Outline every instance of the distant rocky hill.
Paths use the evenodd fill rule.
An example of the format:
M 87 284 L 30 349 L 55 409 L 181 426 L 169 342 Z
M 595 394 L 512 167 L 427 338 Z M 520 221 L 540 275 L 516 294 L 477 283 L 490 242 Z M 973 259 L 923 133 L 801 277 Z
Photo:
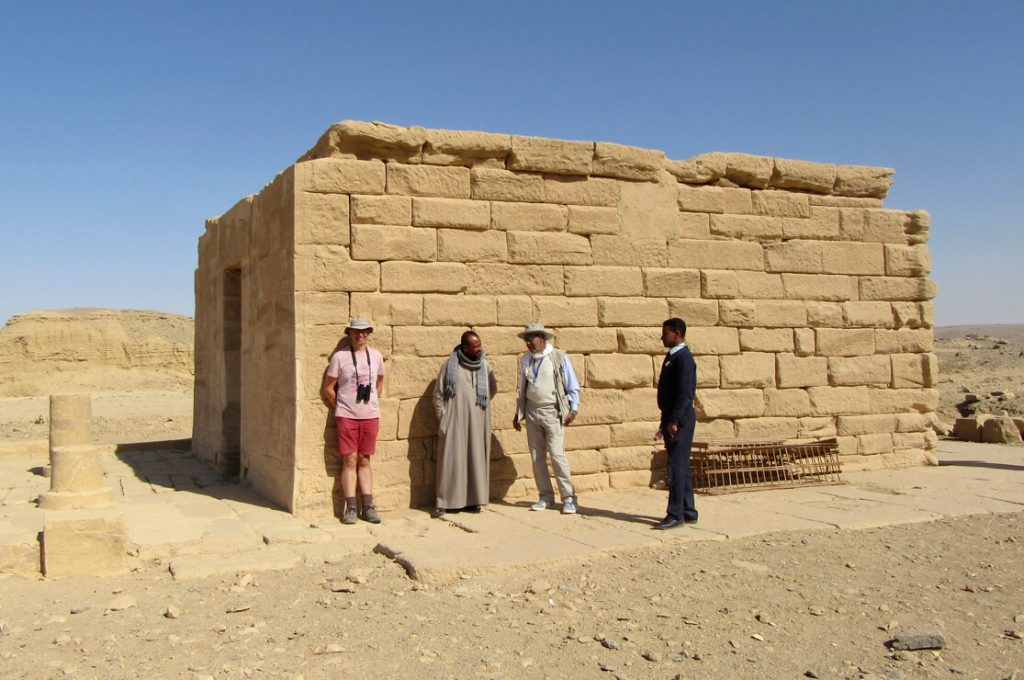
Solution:
M 936 340 L 942 340 L 958 338 L 967 338 L 968 336 L 997 338 L 1014 342 L 1024 342 L 1024 324 L 985 324 L 983 325 L 964 325 L 935 327 L 934 332 Z
M 162 391 L 191 390 L 194 376 L 193 319 L 184 316 L 152 311 L 82 308 L 58 310 L 39 310 L 13 317 L 0 331 L 0 396 L 9 397 L 44 395 L 56 392 L 87 391 L 91 392 Z

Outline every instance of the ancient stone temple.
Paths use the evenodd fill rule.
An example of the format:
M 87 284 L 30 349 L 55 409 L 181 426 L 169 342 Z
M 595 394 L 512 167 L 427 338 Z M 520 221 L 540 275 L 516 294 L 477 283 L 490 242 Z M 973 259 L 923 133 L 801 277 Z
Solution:
M 927 212 L 883 208 L 893 169 L 817 163 L 732 153 L 713 153 L 671 161 L 660 151 L 620 145 L 345 121 L 331 127 L 308 152 L 265 187 L 206 224 L 196 275 L 196 364 L 194 450 L 201 457 L 232 471 L 270 500 L 298 514 L 330 509 L 332 478 L 337 472 L 333 418 L 318 395 L 323 374 L 350 315 L 369 316 L 376 328 L 370 343 L 384 353 L 387 370 L 374 483 L 380 508 L 432 503 L 436 422 L 428 397 L 441 363 L 467 326 L 478 330 L 500 382 L 493 415 L 492 495 L 499 499 L 534 494 L 526 436 L 512 429 L 517 354 L 524 349 L 516 334 L 527 322 L 540 321 L 556 332 L 555 345 L 569 351 L 583 386 L 580 415 L 565 436 L 578 491 L 649 484 L 665 465 L 651 439 L 658 420 L 654 387 L 662 356 L 659 324 L 671 315 L 685 319 L 699 368 L 697 439 L 803 439 L 837 436 L 844 461 L 870 466 L 920 463 L 935 440 L 930 427 L 937 400 L 933 334 Z

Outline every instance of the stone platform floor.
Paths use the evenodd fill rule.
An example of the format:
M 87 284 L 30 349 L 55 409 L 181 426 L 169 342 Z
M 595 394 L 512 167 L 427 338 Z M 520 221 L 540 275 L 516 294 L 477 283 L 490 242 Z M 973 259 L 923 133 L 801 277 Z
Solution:
M 535 564 L 586 559 L 608 551 L 654 547 L 665 542 L 721 541 L 746 536 L 793 530 L 850 530 L 987 513 L 1011 513 L 1024 511 L 1024 447 L 941 441 L 936 452 L 940 466 L 844 473 L 841 485 L 697 496 L 700 523 L 667 531 L 653 531 L 650 526 L 664 515 L 666 492 L 642 488 L 589 493 L 580 498 L 581 514 L 565 517 L 556 510 L 530 512 L 529 501 L 493 503 L 478 514 L 450 513 L 443 519 L 431 519 L 427 510 L 405 510 L 382 513 L 383 524 L 344 526 L 330 516 L 310 522 L 277 509 L 246 488 L 227 482 L 186 450 L 175 448 L 118 452 L 113 448 L 104 458 L 106 483 L 117 491 L 119 502 L 111 508 L 59 512 L 64 517 L 114 516 L 123 520 L 131 547 L 130 568 L 169 570 L 175 579 L 288 568 L 302 562 L 337 562 L 354 553 L 379 552 L 399 562 L 414 579 L 439 582 L 471 574 Z M 0 456 L 0 575 L 40 576 L 39 533 L 49 512 L 36 507 L 34 500 L 50 483 L 40 472 L 45 462 L 37 448 L 28 452 L 6 449 Z

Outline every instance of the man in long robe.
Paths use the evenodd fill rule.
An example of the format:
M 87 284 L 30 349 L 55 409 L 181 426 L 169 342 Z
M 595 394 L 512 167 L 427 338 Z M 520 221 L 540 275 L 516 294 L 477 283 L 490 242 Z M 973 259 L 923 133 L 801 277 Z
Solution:
M 473 331 L 467 331 L 462 335 L 460 343 L 442 365 L 434 388 L 433 402 L 439 425 L 437 460 L 435 517 L 443 517 L 449 509 L 476 512 L 489 501 L 489 467 L 491 443 L 491 400 L 497 389 L 496 381 L 487 361 L 479 336 Z

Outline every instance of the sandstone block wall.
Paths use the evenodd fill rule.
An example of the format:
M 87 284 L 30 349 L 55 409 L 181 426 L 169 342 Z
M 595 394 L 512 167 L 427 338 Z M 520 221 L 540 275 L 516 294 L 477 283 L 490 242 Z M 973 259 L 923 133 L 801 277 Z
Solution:
M 436 428 L 428 397 L 442 361 L 467 326 L 478 330 L 498 377 L 500 392 L 495 400 L 492 493 L 497 498 L 535 494 L 524 433 L 512 430 L 516 358 L 524 347 L 515 334 L 531 320 L 554 329 L 556 344 L 569 352 L 583 386 L 581 414 L 565 438 L 579 491 L 649 483 L 663 473 L 664 460 L 650 439 L 657 425 L 655 386 L 661 359 L 660 322 L 673 315 L 685 318 L 699 370 L 697 438 L 795 439 L 838 436 L 843 456 L 867 456 L 891 464 L 919 461 L 934 442 L 929 423 L 937 402 L 932 335 L 934 285 L 929 279 L 928 214 L 883 208 L 892 170 L 717 152 L 675 162 L 659 151 L 610 144 L 346 122 L 331 127 L 313 148 L 259 195 L 207 224 L 197 275 L 197 448 L 208 450 L 217 439 L 218 374 L 218 284 L 224 267 L 239 261 L 243 280 L 241 431 L 249 478 L 270 459 L 260 477 L 275 476 L 273 499 L 299 513 L 330 507 L 331 475 L 336 473 L 333 424 L 318 394 L 323 373 L 349 315 L 369 316 L 377 329 L 371 341 L 386 357 L 387 374 L 374 483 L 381 507 L 432 503 Z

